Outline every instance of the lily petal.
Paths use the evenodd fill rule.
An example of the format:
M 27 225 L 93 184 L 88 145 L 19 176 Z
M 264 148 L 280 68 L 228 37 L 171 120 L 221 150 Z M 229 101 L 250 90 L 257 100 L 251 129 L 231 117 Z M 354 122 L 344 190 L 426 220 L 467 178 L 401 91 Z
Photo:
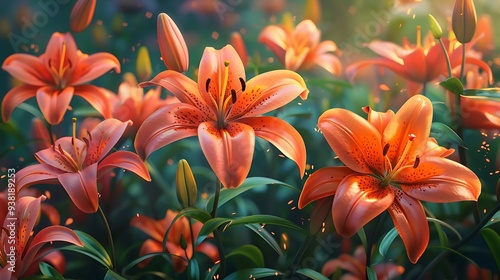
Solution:
M 344 237 L 349 237 L 356 233 L 359 229 L 388 208 L 393 203 L 395 196 L 390 188 L 379 188 L 380 181 L 370 176 L 360 176 L 352 175 L 347 177 L 339 184 L 332 207 L 332 215 L 336 231 Z
M 246 178 L 250 169 L 253 157 L 255 141 L 255 136 L 254 131 L 250 126 L 240 123 L 228 123 L 225 129 L 218 129 L 215 123 L 211 122 L 203 122 L 198 129 L 198 135 L 201 147 L 204 154 L 212 169 L 223 185 L 227 188 L 237 188 Z
M 419 201 L 407 195 L 402 191 L 396 188 L 392 187 L 396 198 L 388 210 L 392 218 L 394 224 L 398 232 L 402 239 L 406 249 L 409 260 L 414 264 L 416 263 L 426 249 L 429 242 L 429 228 L 423 208 Z
M 396 114 L 391 110 L 386 111 L 388 112 L 380 112 L 373 110 L 368 106 L 364 107 L 363 106 L 363 110 L 368 116 L 368 120 L 372 125 L 376 127 L 378 131 L 382 134 L 383 133 L 385 128 L 390 121 L 394 116 Z
M 74 95 L 82 97 L 84 99 L 106 119 L 111 118 L 112 116 L 111 101 L 110 96 L 115 95 L 112 92 L 103 88 L 92 85 L 79 85 L 74 87 L 75 90 Z
M 300 134 L 289 124 L 279 118 L 268 116 L 263 116 L 261 117 L 257 117 L 240 119 L 237 121 L 250 126 L 254 129 L 255 135 L 268 141 L 276 147 L 287 157 L 294 161 L 298 166 L 301 179 L 305 171 L 306 159 L 306 150 L 304 142 Z
M 405 78 L 409 79 L 411 75 L 408 71 L 408 69 L 403 65 L 388 59 L 384 58 L 377 58 L 375 59 L 371 59 L 358 62 L 354 63 L 350 65 L 346 68 L 346 75 L 349 81 L 353 82 L 356 75 L 360 71 L 367 66 L 378 66 L 387 68 L 400 75 Z
M 396 176 L 395 181 L 401 184 L 402 191 L 416 199 L 427 201 L 440 203 L 467 200 L 477 201 L 481 191 L 481 184 L 476 174 L 466 167 L 454 161 L 440 157 L 423 157 L 416 169 L 410 168 L 403 170 Z
M 98 168 L 98 177 L 100 177 L 106 172 L 114 168 L 121 168 L 133 172 L 142 178 L 147 181 L 151 181 L 150 175 L 146 166 L 137 154 L 127 151 L 117 151 L 112 153 L 106 157 L 99 163 Z
M 315 58 L 314 63 L 323 68 L 327 71 L 336 76 L 340 75 L 342 71 L 342 64 L 338 57 L 337 56 L 333 54 L 328 53 L 326 54 L 320 55 Z
M 178 98 L 180 102 L 189 104 L 196 107 L 206 115 L 213 119 L 216 118 L 214 111 L 211 107 L 215 105 L 208 95 L 202 96 L 199 92 L 197 83 L 184 75 L 178 72 L 170 70 L 166 70 L 158 74 L 150 81 L 141 83 L 140 86 L 145 87 L 154 85 L 156 86 L 160 86 L 168 90 Z
M 447 157 L 452 154 L 453 154 L 455 150 L 453 149 L 448 149 L 438 145 L 437 141 L 434 137 L 429 137 L 429 139 L 426 145 L 426 147 L 425 151 L 421 156 L 422 158 L 425 157 L 435 156 L 440 157 Z
M 19 105 L 28 99 L 36 96 L 36 91 L 37 93 L 38 88 L 37 86 L 25 85 L 21 85 L 13 88 L 5 95 L 2 101 L 1 107 L 2 113 L 2 120 L 7 123 L 14 109 Z
M 162 243 L 151 239 L 146 239 L 143 243 L 140 249 L 139 254 L 141 256 L 152 253 L 162 252 Z M 140 268 L 144 268 L 150 262 L 152 258 L 148 258 L 139 263 L 138 266 Z
M 247 82 L 245 91 L 239 96 L 228 115 L 228 120 L 233 120 L 238 118 L 258 116 L 266 113 L 283 106 L 290 102 L 300 95 L 302 99 L 307 98 L 308 90 L 302 77 L 296 73 L 288 70 L 275 70 L 258 75 Z
M 432 115 L 433 111 L 431 101 L 423 95 L 417 95 L 412 97 L 406 102 L 402 106 L 388 124 L 384 131 L 383 138 L 384 148 L 387 144 L 389 148 L 387 155 L 393 167 L 400 161 L 400 167 L 414 162 L 417 157 L 424 153 L 428 139 L 432 122 Z
M 72 76 L 71 84 L 76 85 L 82 84 L 93 80 L 103 75 L 112 69 L 114 69 L 116 73 L 120 73 L 120 63 L 116 57 L 109 53 L 103 53 L 96 53 L 86 57 L 80 60 L 77 68 Z
M 204 254 L 210 258 L 214 263 L 220 260 L 217 247 L 213 244 L 208 242 L 201 242 L 195 249 L 196 251 Z
M 25 188 L 35 184 L 58 184 L 59 182 L 57 178 L 58 175 L 64 173 L 64 172 L 49 165 L 45 164 L 37 164 L 29 166 L 22 169 L 16 173 L 16 188 L 18 193 Z
M 42 87 L 37 90 L 36 95 L 37 102 L 43 115 L 49 124 L 54 125 L 59 124 L 62 120 L 72 99 L 74 91 L 74 87 L 67 87 L 61 91 L 55 89 L 51 87 Z
M 13 54 L 5 59 L 2 65 L 2 69 L 23 83 L 34 86 L 44 86 L 53 82 L 52 77 L 48 75 L 45 66 L 39 57 L 27 54 Z
M 152 238 L 158 242 L 162 242 L 164 235 L 166 231 L 166 227 L 170 225 L 161 223 L 156 220 L 144 215 L 140 215 L 134 217 L 130 222 L 131 226 L 133 226 L 141 230 Z M 161 248 L 159 251 L 161 252 Z
M 298 205 L 298 209 L 303 209 L 307 205 L 312 202 L 317 200 L 335 195 L 339 184 L 346 177 L 350 175 L 355 174 L 355 172 L 347 167 L 326 167 L 318 170 L 311 174 L 307 179 L 305 183 L 299 198 Z
M 78 60 L 78 50 L 75 41 L 73 37 L 70 33 L 66 33 L 54 32 L 51 37 L 47 45 L 45 53 L 40 57 L 44 60 L 46 68 L 50 70 L 52 66 L 57 66 L 61 65 L 66 66 L 75 66 L 68 63 L 70 61 L 74 64 L 76 64 Z M 62 58 L 65 61 L 61 61 Z
M 31 234 L 40 214 L 41 202 L 47 198 L 43 195 L 36 198 L 35 197 L 27 196 L 19 198 L 16 202 L 16 210 L 15 210 L 17 219 L 16 223 L 17 227 L 16 244 L 16 249 L 18 254 L 22 253 L 28 243 Z M 3 226 L 6 227 L 9 219 L 6 219 Z
M 97 174 L 97 163 L 94 163 L 81 171 L 73 173 L 67 173 L 59 174 L 58 178 L 60 182 L 77 208 L 86 213 L 95 213 L 98 208 Z
M 89 143 L 87 147 L 87 156 L 85 161 L 85 165 L 90 165 L 99 161 L 103 159 L 111 149 L 112 149 L 122 136 L 126 129 L 131 123 L 130 121 L 126 122 L 122 122 L 116 119 L 107 119 L 99 124 L 90 132 L 90 136 L 88 137 Z
M 315 50 L 317 55 L 326 54 L 324 53 L 332 52 L 336 52 L 338 49 L 336 43 L 330 40 L 327 40 L 323 41 L 317 46 Z
M 287 47 L 286 40 L 288 35 L 286 31 L 282 27 L 275 25 L 271 25 L 264 28 L 261 32 L 258 38 L 258 41 L 268 47 L 274 54 L 280 62 L 284 65 L 285 61 L 285 55 Z
M 244 81 L 246 81 L 245 69 L 240 57 L 232 45 L 227 45 L 220 50 L 217 50 L 211 47 L 205 48 L 200 64 L 198 78 L 198 87 L 200 92 L 207 104 L 210 104 L 209 100 L 213 99 L 217 105 L 219 102 L 220 97 L 224 100 L 232 95 L 231 91 L 233 90 L 237 92 L 241 91 L 243 86 L 240 81 L 240 77 Z M 227 77 L 225 77 L 226 73 L 225 67 L 228 67 Z M 227 78 L 227 82 L 225 85 L 224 83 Z M 207 81 L 210 79 L 209 84 Z
M 305 47 L 300 49 L 300 52 L 297 52 L 296 49 L 292 48 L 288 48 L 286 51 L 285 56 L 285 68 L 289 70 L 296 71 L 302 66 L 310 50 L 309 48 Z
M 426 56 L 422 48 L 416 48 L 413 52 L 403 57 L 404 65 L 407 71 L 399 73 L 395 72 L 400 75 L 406 79 L 410 80 L 414 82 L 424 83 L 429 81 L 427 74 L 428 70 L 427 68 L 427 64 L 422 62 L 426 61 Z M 431 65 L 433 64 L 428 64 Z
M 368 174 L 370 173 L 383 174 L 384 166 L 380 134 L 376 128 L 366 120 L 354 113 L 344 109 L 330 109 L 321 115 L 318 121 L 318 125 L 327 141 L 335 153 L 345 165 L 356 172 Z
M 23 264 L 31 264 L 35 258 L 38 252 L 42 247 L 44 245 L 49 242 L 60 241 L 67 242 L 78 246 L 83 247 L 83 244 L 79 238 L 74 231 L 68 228 L 61 226 L 57 225 L 53 225 L 42 229 L 41 231 L 37 233 L 31 242 L 29 247 L 26 252 L 26 254 L 23 259 Z M 22 265 L 23 269 L 21 272 L 21 275 L 30 265 Z
M 153 152 L 162 147 L 178 140 L 197 135 L 198 125 L 207 120 L 207 118 L 202 112 L 192 105 L 184 103 L 176 103 L 161 108 L 154 112 L 150 117 L 146 119 L 137 132 L 137 135 L 134 144 L 136 151 L 141 158 L 147 158 Z

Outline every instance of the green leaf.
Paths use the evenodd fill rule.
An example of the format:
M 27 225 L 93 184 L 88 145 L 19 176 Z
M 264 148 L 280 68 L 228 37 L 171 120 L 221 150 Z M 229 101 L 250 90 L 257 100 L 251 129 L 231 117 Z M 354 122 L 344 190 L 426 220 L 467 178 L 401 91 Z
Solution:
M 253 263 L 257 267 L 262 267 L 265 265 L 264 261 L 264 257 L 260 249 L 254 245 L 248 244 L 247 245 L 243 245 L 235 249 L 225 256 L 228 258 L 240 255 L 245 257 Z
M 494 215 L 486 224 L 483 228 L 489 227 L 490 226 L 496 223 L 500 222 L 500 211 L 497 211 Z
M 205 238 L 222 225 L 228 223 L 232 222 L 232 220 L 228 218 L 212 218 L 204 223 L 204 224 L 200 231 L 196 240 L 196 246 L 197 246 L 202 242 L 206 239 Z
M 459 79 L 455 78 L 456 77 L 452 77 L 440 82 L 440 85 L 447 90 L 457 95 L 459 95 L 463 94 L 464 90 L 463 86 Z
M 482 237 L 485 241 L 489 248 L 491 253 L 493 256 L 497 266 L 497 270 L 500 271 L 500 237 L 497 232 L 489 228 L 483 228 L 480 232 L 480 233 Z
M 196 259 L 197 258 L 193 258 L 189 261 L 188 266 L 188 279 L 191 279 L 196 280 L 200 279 L 200 270 L 198 262 Z
M 368 252 L 367 247 L 367 240 L 365 232 L 363 226 L 357 233 L 366 251 L 367 250 Z
M 436 224 L 439 224 L 446 227 L 456 234 L 460 241 L 461 239 L 462 241 L 462 237 L 458 231 L 452 226 L 445 222 L 434 218 L 428 217 L 427 216 L 427 221 L 430 222 L 432 222 Z
M 52 278 L 53 279 L 57 279 L 64 280 L 64 277 L 53 267 L 49 264 L 44 262 L 41 262 L 39 265 L 40 270 L 44 276 L 48 276 Z
M 285 227 L 307 234 L 304 229 L 300 227 L 286 219 L 277 216 L 261 214 L 256 214 L 258 215 L 253 215 L 239 218 L 235 219 L 229 226 L 243 225 L 248 224 L 256 223 L 265 224 L 269 224 L 278 225 L 282 227 Z
M 256 224 L 246 224 L 245 226 L 251 229 L 265 241 L 269 244 L 271 248 L 275 250 L 275 251 L 279 256 L 283 256 L 284 254 L 280 246 L 271 234 L 264 228 Z
M 491 100 L 500 101 L 500 88 L 486 88 L 482 89 L 465 89 L 464 91 L 464 95 L 470 97 L 475 97 L 486 98 Z
M 132 268 L 141 262 L 147 259 L 152 258 L 156 256 L 163 256 L 166 260 L 170 262 L 171 261 L 167 253 L 162 252 L 159 252 L 155 253 L 150 253 L 139 257 L 128 264 L 122 269 L 122 273 L 124 276 L 128 276 L 127 272 Z
M 211 268 L 208 270 L 204 278 L 204 280 L 213 280 L 220 266 L 220 263 L 219 263 L 217 264 L 216 264 Z
M 247 279 L 251 279 L 255 278 L 256 279 L 264 277 L 284 275 L 285 274 L 281 272 L 274 269 L 266 268 L 254 268 L 250 269 L 240 270 L 233 273 L 224 278 L 224 280 L 236 280 Z
M 97 261 L 109 269 L 112 269 L 112 262 L 107 252 L 101 244 L 91 236 L 84 232 L 78 230 L 74 230 L 74 231 L 80 239 L 85 246 L 81 247 L 74 245 L 66 246 L 61 248 L 61 250 L 65 250 L 72 251 L 86 255 L 91 258 Z
M 218 208 L 220 207 L 232 199 L 238 196 L 247 191 L 259 186 L 270 185 L 274 185 L 283 186 L 295 191 L 300 192 L 297 188 L 280 181 L 268 178 L 262 177 L 250 177 L 245 180 L 238 188 L 226 189 L 222 189 L 219 197 Z M 213 197 L 211 197 L 206 206 L 211 208 L 213 204 Z
M 106 274 L 103 280 L 126 280 L 126 278 L 124 278 L 115 272 L 110 269 L 109 269 Z
M 329 279 L 317 271 L 307 268 L 301 268 L 297 270 L 296 273 L 303 275 L 309 278 L 309 279 L 318 280 L 327 280 Z
M 164 251 L 166 247 L 167 237 L 169 234 L 172 227 L 179 218 L 184 216 L 195 219 L 203 223 L 207 222 L 211 218 L 210 214 L 205 211 L 202 210 L 194 207 L 190 207 L 183 209 L 175 216 L 164 235 L 162 245 Z
M 474 261 L 461 253 L 451 248 L 442 246 L 428 246 L 428 249 L 439 249 L 449 251 L 459 256 L 460 256 L 469 262 L 475 265 L 476 266 L 478 266 Z
M 394 240 L 398 235 L 398 233 L 395 227 L 394 227 L 385 235 L 380 244 L 379 248 L 379 252 L 383 257 L 386 254 L 390 246 Z
M 455 133 L 455 131 L 448 126 L 442 123 L 437 122 L 433 122 L 431 128 L 430 136 L 435 138 L 438 140 L 457 145 L 466 148 L 464 141 Z
M 366 267 L 367 272 L 367 276 L 368 280 L 376 280 L 378 279 L 377 275 L 375 271 L 372 267 L 368 266 L 369 267 Z

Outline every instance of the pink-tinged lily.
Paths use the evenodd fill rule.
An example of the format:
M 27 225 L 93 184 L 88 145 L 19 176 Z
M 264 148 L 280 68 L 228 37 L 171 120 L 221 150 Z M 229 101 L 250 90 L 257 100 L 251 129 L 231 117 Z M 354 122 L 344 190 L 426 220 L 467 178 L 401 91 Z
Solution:
M 165 218 L 158 220 L 153 219 L 147 216 L 142 215 L 134 217 L 131 221 L 131 225 L 141 230 L 152 238 L 145 240 L 140 249 L 140 256 L 163 251 L 162 245 L 164 236 L 168 228 L 172 226 L 167 237 L 166 246 L 166 251 L 172 255 L 173 267 L 176 272 L 183 272 L 188 265 L 188 261 L 193 257 L 193 244 L 196 240 L 203 225 L 202 223 L 196 221 L 191 224 L 186 217 L 181 217 L 171 226 L 173 220 L 178 213 L 168 209 Z M 194 251 L 203 253 L 209 257 L 213 262 L 217 262 L 219 258 L 217 247 L 214 244 L 204 241 L 194 248 Z M 140 263 L 138 267 L 145 267 L 151 259 L 147 259 Z M 184 250 L 182 243 L 186 243 Z
M 338 51 L 336 44 L 332 40 L 327 40 L 320 42 L 321 36 L 321 32 L 311 20 L 304 20 L 297 25 L 293 31 L 279 25 L 271 25 L 264 28 L 261 32 L 258 40 L 269 48 L 283 65 L 287 69 L 295 71 L 300 70 L 308 70 L 316 66 L 320 66 L 329 72 L 334 75 L 340 75 L 342 68 L 341 62 L 334 53 Z
M 107 98 L 109 91 L 93 85 L 85 84 L 101 76 L 112 69 L 120 73 L 120 64 L 116 57 L 109 53 L 97 53 L 89 56 L 78 50 L 72 35 L 68 33 L 64 34 L 55 32 L 52 36 L 44 53 L 38 57 L 27 54 L 14 54 L 10 56 L 3 62 L 2 69 L 8 72 L 23 83 L 9 90 L 2 102 L 2 118 L 4 122 L 8 121 L 14 109 L 29 98 L 35 97 L 42 114 L 49 124 L 54 125 L 61 122 L 74 95 L 83 98 L 106 118 L 111 117 L 111 108 Z
M 90 24 L 92 20 L 94 13 L 96 5 L 96 0 L 77 0 L 71 12 L 70 17 L 70 27 L 72 31 L 77 33 L 81 32 L 87 28 Z
M 349 80 L 353 81 L 358 72 L 368 66 L 378 66 L 387 68 L 399 75 L 408 81 L 407 85 L 409 94 L 414 95 L 420 93 L 425 83 L 432 81 L 442 75 L 447 75 L 447 63 L 441 47 L 436 43 L 430 32 L 422 46 L 420 38 L 417 38 L 417 46 L 411 46 L 406 39 L 403 42 L 403 47 L 390 42 L 376 40 L 367 44 L 367 47 L 381 57 L 380 58 L 370 59 L 354 63 L 350 65 L 346 68 L 346 74 Z M 462 50 L 463 46 L 450 41 L 447 39 L 442 39 L 447 50 L 452 68 L 460 66 L 462 61 Z M 489 83 L 493 83 L 493 77 L 492 72 L 487 63 L 475 57 L 470 56 L 466 56 L 466 63 L 476 65 L 487 73 Z M 472 44 L 468 44 L 466 48 L 470 48 Z
M 127 151 L 117 151 L 107 155 L 122 136 L 130 122 L 124 122 L 114 119 L 109 119 L 102 122 L 89 132 L 87 136 L 81 139 L 76 138 L 76 128 L 74 123 L 73 137 L 64 137 L 56 140 L 54 146 L 38 152 L 34 155 L 40 164 L 28 166 L 16 173 L 17 183 L 16 187 L 18 191 L 26 187 L 36 184 L 60 184 L 66 191 L 75 205 L 82 211 L 86 213 L 95 213 L 98 208 L 98 196 L 97 181 L 104 173 L 116 167 L 132 171 L 144 179 L 150 181 L 150 175 L 143 161 L 134 153 Z
M 306 99 L 308 91 L 302 77 L 292 71 L 280 70 L 264 73 L 246 81 L 244 67 L 239 56 L 232 46 L 228 45 L 220 50 L 206 47 L 200 64 L 197 83 L 180 73 L 168 70 L 159 74 L 151 81 L 140 85 L 160 85 L 174 94 L 182 102 L 162 107 L 152 114 L 139 129 L 135 142 L 136 151 L 143 158 L 148 156 L 154 151 L 177 140 L 193 136 L 198 136 L 201 148 L 208 162 L 223 185 L 228 188 L 238 187 L 248 175 L 254 152 L 255 136 L 263 138 L 273 144 L 286 156 L 293 160 L 299 167 L 300 175 L 304 174 L 306 156 L 305 145 L 299 133 L 290 125 L 279 118 L 261 115 L 287 104 L 299 96 Z
M 0 244 L 2 244 L 2 249 L 0 249 L 0 263 L 2 267 L 0 270 L 0 279 L 17 279 L 21 277 L 26 276 L 28 271 L 36 271 L 36 268 L 42 259 L 42 247 L 47 243 L 57 241 L 62 241 L 81 246 L 83 245 L 78 237 L 71 229 L 61 226 L 56 225 L 50 226 L 44 228 L 36 234 L 33 234 L 33 230 L 40 213 L 41 203 L 45 196 L 41 196 L 37 198 L 27 196 L 18 198 L 15 205 L 15 211 L 7 213 L 6 217 L 1 217 L 3 226 L 3 229 L 0 236 Z M 15 235 L 10 235 L 10 231 L 14 231 Z
M 321 273 L 327 277 L 331 277 L 338 269 L 344 270 L 348 272 L 340 277 L 341 280 L 354 279 L 367 279 L 366 270 L 366 255 L 364 247 L 360 246 L 356 248 L 353 256 L 346 254 L 342 254 L 337 258 L 327 261 L 323 266 Z M 391 263 L 379 263 L 372 266 L 379 280 L 387 280 L 396 278 L 402 275 L 405 270 L 402 266 Z
M 449 155 L 451 151 L 438 146 L 434 139 L 429 138 L 433 112 L 431 100 L 421 95 L 416 95 L 409 99 L 395 115 L 392 111 L 381 113 L 371 110 L 366 110 L 369 114 L 367 120 L 345 109 L 330 109 L 320 116 L 318 125 L 330 146 L 345 166 L 341 167 L 327 167 L 314 172 L 306 181 L 297 206 L 302 209 L 310 202 L 327 197 L 334 196 L 332 207 L 332 216 L 336 231 L 343 236 L 350 237 L 371 220 L 387 210 L 392 218 L 394 224 L 404 243 L 410 261 L 415 264 L 426 249 L 429 239 L 429 227 L 420 200 L 439 203 L 462 201 L 464 200 L 477 201 L 481 191 L 481 185 L 477 176 L 465 166 L 443 157 Z
M 121 83 L 118 89 L 118 96 L 112 95 L 110 98 L 112 105 L 112 114 L 114 118 L 124 121 L 131 120 L 133 124 L 126 130 L 126 135 L 130 137 L 135 137 L 137 131 L 144 121 L 154 112 L 158 109 L 168 104 L 179 102 L 179 100 L 175 97 L 170 95 L 165 99 L 161 99 L 161 87 L 157 87 L 153 89 L 149 90 L 145 94 L 143 88 L 138 87 L 138 83 L 134 75 L 130 73 L 126 73 L 124 76 L 124 82 Z
M 173 20 L 165 13 L 160 13 L 157 18 L 157 34 L 158 42 L 162 59 L 167 69 L 185 73 L 189 66 L 189 53 L 184 39 L 182 34 Z

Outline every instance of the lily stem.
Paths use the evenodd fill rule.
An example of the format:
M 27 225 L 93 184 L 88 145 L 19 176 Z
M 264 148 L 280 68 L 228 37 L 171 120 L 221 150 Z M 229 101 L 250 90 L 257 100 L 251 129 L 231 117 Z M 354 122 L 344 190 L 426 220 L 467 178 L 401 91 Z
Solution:
M 371 234 L 367 240 L 366 257 L 366 267 L 369 267 L 371 264 L 372 247 L 376 240 L 377 234 L 379 230 L 385 219 L 385 213 L 381 213 L 383 214 L 377 218 L 376 219 L 374 229 Z M 365 275 L 368 275 L 368 271 L 367 274 Z
M 453 251 L 458 249 L 467 243 L 479 233 L 479 232 L 498 211 L 500 211 L 500 203 L 497 203 L 493 210 L 488 213 L 474 228 L 470 233 L 457 243 L 450 247 Z M 427 274 L 443 259 L 451 252 L 447 250 L 444 251 L 429 263 L 424 269 L 420 275 L 418 279 L 424 279 Z
M 212 218 L 215 218 L 216 216 L 219 200 L 220 193 L 221 187 L 221 182 L 218 178 L 217 180 L 216 187 L 215 191 L 213 207 L 210 215 L 211 215 Z
M 100 215 L 103 220 L 104 224 L 106 228 L 107 233 L 110 244 L 111 250 L 111 257 L 113 266 L 113 270 L 118 271 L 117 269 L 115 252 L 112 234 L 110 229 L 109 224 L 103 211 L 101 207 L 99 205 L 98 210 L 98 211 Z
M 219 268 L 221 279 L 225 276 L 226 265 L 224 248 L 223 247 L 221 235 L 219 229 L 217 229 L 213 231 L 214 237 L 216 241 L 216 245 L 218 250 L 220 262 L 220 266 Z M 217 178 L 213 207 L 211 213 L 211 217 L 214 218 L 216 217 L 219 200 L 221 187 L 222 187 L 221 181 Z
M 450 59 L 447 51 L 442 40 L 442 39 L 437 40 L 439 41 L 441 48 L 445 57 L 446 62 L 447 64 L 448 76 L 449 78 L 453 77 L 452 74 L 452 69 Z
M 53 136 L 53 129 L 51 124 L 48 124 L 48 130 L 50 141 L 53 147 L 55 144 Z

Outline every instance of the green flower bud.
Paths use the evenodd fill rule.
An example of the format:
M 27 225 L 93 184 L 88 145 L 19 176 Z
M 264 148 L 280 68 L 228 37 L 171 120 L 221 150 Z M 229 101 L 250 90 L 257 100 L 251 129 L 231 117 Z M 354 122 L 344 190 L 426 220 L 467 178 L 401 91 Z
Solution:
M 430 29 L 435 39 L 440 39 L 442 36 L 442 29 L 441 27 L 435 18 L 430 14 L 428 15 L 430 24 Z
M 183 159 L 179 161 L 177 170 L 176 175 L 176 191 L 177 197 L 181 205 L 185 208 L 194 206 L 196 201 L 197 193 L 197 189 L 196 182 L 190 167 L 186 160 Z
M 146 46 L 141 46 L 138 50 L 138 52 L 136 64 L 136 69 L 137 77 L 138 75 L 140 82 L 145 81 L 151 78 L 152 72 L 152 67 L 150 58 L 148 50 Z

